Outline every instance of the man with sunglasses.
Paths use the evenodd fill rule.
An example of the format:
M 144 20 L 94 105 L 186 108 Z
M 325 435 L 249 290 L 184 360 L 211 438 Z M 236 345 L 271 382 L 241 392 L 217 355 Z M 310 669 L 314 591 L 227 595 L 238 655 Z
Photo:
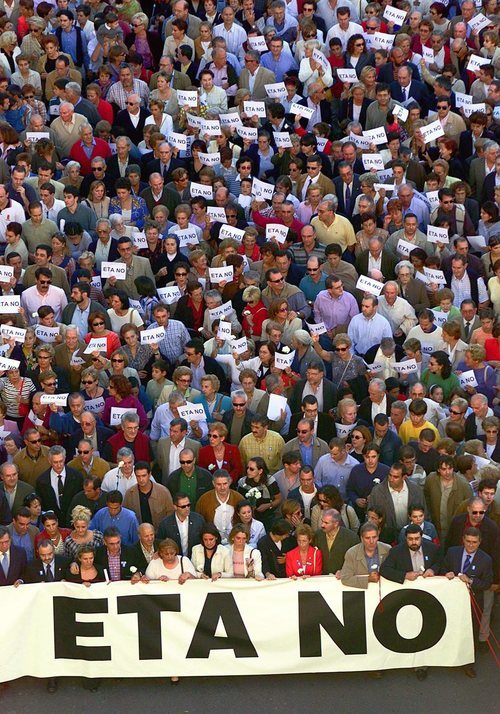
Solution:
M 201 531 L 205 524 L 204 518 L 193 510 L 194 502 L 186 493 L 179 491 L 174 498 L 174 504 L 175 512 L 162 520 L 158 529 L 157 536 L 159 540 L 170 538 L 176 542 L 182 555 L 190 557 L 193 546 L 198 545 L 201 541 Z
M 23 291 L 21 298 L 21 306 L 25 309 L 26 316 L 30 325 L 36 324 L 38 320 L 37 310 L 43 305 L 50 305 L 54 310 L 55 321 L 61 321 L 62 313 L 68 302 L 64 290 L 56 286 L 52 285 L 52 274 L 50 269 L 43 267 L 38 267 L 35 272 L 36 285 L 29 287 Z M 36 318 L 33 317 L 33 313 L 36 313 Z
M 109 463 L 95 454 L 91 439 L 83 438 L 79 440 L 76 452 L 77 455 L 68 463 L 68 467 L 78 471 L 84 478 L 89 477 L 97 477 L 102 480 L 110 468 Z M 85 489 L 85 481 L 84 486 Z

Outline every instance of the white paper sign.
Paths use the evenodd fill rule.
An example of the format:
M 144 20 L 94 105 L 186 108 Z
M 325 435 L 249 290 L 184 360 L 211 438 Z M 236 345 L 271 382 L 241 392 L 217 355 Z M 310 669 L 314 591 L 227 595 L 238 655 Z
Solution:
M 438 206 L 439 204 L 439 197 L 438 195 L 439 191 L 437 190 L 435 191 L 430 191 L 426 192 L 426 195 L 429 202 L 432 210 Z
M 384 363 L 375 361 L 374 363 L 368 364 L 367 365 L 367 370 L 372 373 L 377 373 L 381 372 L 384 368 Z
M 1 267 L 0 265 L 0 282 L 10 282 L 10 280 L 14 275 L 14 268 L 10 266 L 6 266 L 2 265 Z
M 387 143 L 387 137 L 386 132 L 384 126 L 369 130 L 363 131 L 363 137 L 370 139 L 370 143 L 374 143 L 375 145 L 379 145 Z
M 398 104 L 397 104 L 393 107 L 392 111 L 393 115 L 399 119 L 404 122 L 408 118 L 409 112 L 409 110 L 405 107 Z
M 219 120 L 222 128 L 224 126 L 232 127 L 232 126 L 236 127 L 242 125 L 241 119 L 240 115 L 236 112 L 227 113 L 219 114 Z
M 361 275 L 358 280 L 355 288 L 363 292 L 367 292 L 378 297 L 383 289 L 384 285 L 383 283 L 375 280 L 367 276 Z
M 488 466 L 492 465 L 492 463 L 489 459 L 475 455 L 464 452 L 464 455 L 471 455 L 473 458 L 476 464 L 478 469 L 480 469 L 484 467 L 484 466 Z
M 349 137 L 345 139 L 351 141 L 356 145 L 356 147 L 367 151 L 370 147 L 371 142 L 369 138 L 350 132 Z
M 247 39 L 249 45 L 251 49 L 258 51 L 262 53 L 268 51 L 268 49 L 265 38 L 264 36 L 256 36 L 258 37 L 249 36 Z
M 127 273 L 127 268 L 126 264 L 122 263 L 117 263 L 113 262 L 103 261 L 101 264 L 101 277 L 106 279 L 114 277 L 121 280 L 125 280 Z
M 400 372 L 413 373 L 418 371 L 418 366 L 416 361 L 413 357 L 413 359 L 408 359 L 403 362 L 395 363 L 391 363 L 391 367 L 397 371 Z
M 319 50 L 315 48 L 313 51 L 312 56 L 313 60 L 319 64 L 326 73 L 330 70 L 330 65 L 327 59 L 323 53 Z
M 435 350 L 435 346 L 433 345 L 434 344 L 421 342 L 421 349 L 422 353 L 427 354 L 432 354 Z
M 324 152 L 325 147 L 328 141 L 328 139 L 324 137 L 316 137 L 317 143 L 317 151 L 320 152 Z
M 200 133 L 205 134 L 209 136 L 220 136 L 221 132 L 220 122 L 217 120 L 203 119 L 200 123 Z
M 227 221 L 226 213 L 224 208 L 215 206 L 208 206 L 207 209 L 207 214 L 210 218 L 210 220 L 215 222 L 226 223 Z
M 210 282 L 214 284 L 218 284 L 222 282 L 228 282 L 233 280 L 234 274 L 234 268 L 232 265 L 230 266 L 214 267 L 216 268 L 209 267 L 209 274 Z
M 80 349 L 78 347 L 72 354 L 71 361 L 70 359 L 70 364 L 74 366 L 77 365 L 85 364 L 85 360 L 79 356 Z
M 168 136 L 167 140 L 170 146 L 184 151 L 187 147 L 187 136 L 176 132 L 171 132 Z
M 201 117 L 187 113 L 186 112 L 186 116 L 187 122 L 190 127 L 199 129 L 201 127 L 202 119 Z
M 209 310 L 209 317 L 211 324 L 215 319 L 219 319 L 229 315 L 233 309 L 231 300 L 215 308 Z
M 469 57 L 469 61 L 467 65 L 466 69 L 473 72 L 478 72 L 479 68 L 483 65 L 492 63 L 489 58 L 484 57 L 474 54 Z
M 54 404 L 58 406 L 64 407 L 66 406 L 69 393 L 63 394 L 52 394 L 54 395 L 46 394 L 42 394 L 40 398 L 40 404 Z
M 428 225 L 427 228 L 427 241 L 434 243 L 440 242 L 441 243 L 448 244 L 449 242 L 448 229 L 443 227 Z
M 309 323 L 308 326 L 309 330 L 312 335 L 319 335 L 323 334 L 327 332 L 327 330 L 323 322 L 318 322 L 320 323 L 313 324 Z
M 243 337 L 236 340 L 231 341 L 231 345 L 232 351 L 240 355 L 245 353 L 248 349 L 247 337 Z
M 356 424 L 352 424 L 346 425 L 339 423 L 335 423 L 335 426 L 337 437 L 342 439 L 346 439 L 352 431 L 356 428 Z
M 91 279 L 91 285 L 99 290 L 103 289 L 102 288 L 102 283 L 101 276 L 93 276 Z
M 287 94 L 286 86 L 284 82 L 279 82 L 277 83 L 273 83 L 264 85 L 267 96 L 271 98 L 286 98 Z
M 147 329 L 140 332 L 140 342 L 145 345 L 156 344 L 165 338 L 165 329 L 162 325 L 154 328 Z
M 377 49 L 383 49 L 390 50 L 394 42 L 394 36 L 392 35 L 380 32 L 376 32 L 371 36 L 372 40 L 372 46 Z
M 262 118 L 266 118 L 266 109 L 264 101 L 254 101 L 248 100 L 243 102 L 244 111 L 247 116 L 251 117 L 256 116 Z
M 469 105 L 473 103 L 473 99 L 472 95 L 468 95 L 464 93 L 459 92 L 455 92 L 456 107 L 458 108 L 463 107 Z
M 384 169 L 384 165 L 383 158 L 381 154 L 363 154 L 362 157 L 363 168 L 368 171 L 373 168 L 378 171 Z
M 467 236 L 467 240 L 468 240 L 472 248 L 477 251 L 484 252 L 486 245 L 486 241 L 485 237 L 481 235 L 475 236 Z
M 210 166 L 218 166 L 221 162 L 220 156 L 220 152 L 210 153 L 199 152 L 198 155 L 200 161 L 203 165 Z
M 394 23 L 399 26 L 403 25 L 405 21 L 407 15 L 407 11 L 400 9 L 387 5 L 384 10 L 383 17 L 389 21 Z
M 479 13 L 470 19 L 467 23 L 471 29 L 477 29 L 479 33 L 479 31 L 491 24 L 491 21 L 481 13 Z
M 430 283 L 442 284 L 446 284 L 446 280 L 443 271 L 424 267 L 424 273 L 428 279 Z
M 143 231 L 134 231 L 132 234 L 133 245 L 140 249 L 146 249 L 148 246 L 146 236 Z
M 35 334 L 37 338 L 41 341 L 45 343 L 54 343 L 60 332 L 59 327 L 46 327 L 42 325 L 36 325 L 35 330 Z
M 162 303 L 169 305 L 179 300 L 181 296 L 181 290 L 176 286 L 157 288 L 157 293 Z
M 299 115 L 305 118 L 310 119 L 314 113 L 314 109 L 307 106 L 304 106 L 293 101 L 290 108 L 290 113 L 294 115 Z
M 287 227 L 280 224 L 276 224 L 266 224 L 266 240 L 270 240 L 275 239 L 279 243 L 284 243 L 287 239 L 289 230 Z
M 0 314 L 18 314 L 21 306 L 20 296 L 13 295 L 15 296 L 0 296 Z
M 230 340 L 232 332 L 232 327 L 231 323 L 227 321 L 221 320 L 219 323 L 217 334 L 217 338 L 224 340 Z
M 1 333 L 0 333 L 3 338 L 9 339 L 13 338 L 15 342 L 24 343 L 26 335 L 26 329 L 7 325 L 2 325 L 1 328 Z
M 405 256 L 409 256 L 410 252 L 416 247 L 415 245 L 409 242 L 399 238 L 398 243 L 396 248 L 397 252 Z
M 271 421 L 276 421 L 280 419 L 282 415 L 281 413 L 286 411 L 287 402 L 287 398 L 283 396 L 276 394 L 269 394 L 269 400 L 268 407 L 266 415 Z
M 82 354 L 91 354 L 96 351 L 99 352 L 107 352 L 107 338 L 91 338 L 86 348 Z
M 137 408 L 128 408 L 112 407 L 110 415 L 110 426 L 121 426 L 121 419 L 123 415 L 129 412 L 137 413 Z
M 375 183 L 374 186 L 375 191 L 378 192 L 381 190 L 385 190 L 387 192 L 394 192 L 397 188 L 392 184 Z
M 26 132 L 26 139 L 29 141 L 36 142 L 42 139 L 50 139 L 50 134 L 49 132 L 45 132 L 41 131 L 43 132 Z
M 470 387 L 477 387 L 478 385 L 474 371 L 475 370 L 469 370 L 467 371 L 461 373 L 463 374 L 458 375 L 461 388 Z
M 422 45 L 422 56 L 425 62 L 425 63 L 429 65 L 434 63 L 435 59 L 434 51 L 430 48 L 425 46 L 426 45 Z
M 213 200 L 213 190 L 211 186 L 198 183 L 194 182 L 190 182 L 190 195 L 193 197 L 197 196 L 201 196 L 209 200 Z
M 85 411 L 88 411 L 92 413 L 100 413 L 104 410 L 105 402 L 104 397 L 100 397 L 93 399 L 85 401 Z
M 198 103 L 198 93 L 195 91 L 177 90 L 177 99 L 179 106 L 184 107 L 193 108 L 197 107 Z
M 254 177 L 252 184 L 252 194 L 256 199 L 265 200 L 272 200 L 275 188 L 274 185 L 264 182 Z
M 178 411 L 179 417 L 185 419 L 188 423 L 192 421 L 202 421 L 206 419 L 205 411 L 203 405 L 195 404 L 188 402 L 186 405 L 177 407 Z
M 251 141 L 256 143 L 258 136 L 258 132 L 257 128 L 252 127 L 248 127 L 241 125 L 243 126 L 237 126 L 236 132 L 242 139 Z
M 219 234 L 219 240 L 223 241 L 222 240 L 226 238 L 231 238 L 241 243 L 242 240 L 245 234 L 245 230 L 226 224 L 222 225 Z
M 435 319 L 434 322 L 438 327 L 442 327 L 448 320 L 448 316 L 447 314 L 437 310 L 433 309 L 433 314 L 435 315 Z
M 343 83 L 347 83 L 351 84 L 355 83 L 359 81 L 355 69 L 348 69 L 338 68 L 337 73 L 338 79 Z
M 442 126 L 439 120 L 436 120 L 425 126 L 419 129 L 425 143 L 429 143 L 444 135 L 444 131 Z
M 289 148 L 293 146 L 292 143 L 289 132 L 274 132 L 273 135 L 274 141 L 277 147 Z
M 472 113 L 476 112 L 480 112 L 484 114 L 486 113 L 486 105 L 483 101 L 483 103 L 479 103 L 467 105 L 463 107 L 463 112 L 466 117 L 470 117 Z
M 274 363 L 276 368 L 283 369 L 290 367 L 292 363 L 295 356 L 295 351 L 293 350 L 287 354 L 276 352 L 275 354 Z

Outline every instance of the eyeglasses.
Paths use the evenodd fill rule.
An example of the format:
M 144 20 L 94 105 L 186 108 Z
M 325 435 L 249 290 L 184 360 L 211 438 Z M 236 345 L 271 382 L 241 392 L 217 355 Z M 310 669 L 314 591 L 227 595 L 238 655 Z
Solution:
M 136 102 L 132 102 L 128 101 L 127 100 L 126 105 L 133 106 L 135 106 L 139 104 Z
M 478 511 L 471 511 L 472 515 L 483 515 L 487 512 L 485 510 L 482 510 Z
M 345 352 L 350 348 L 344 347 L 336 347 L 335 350 L 337 352 Z
M 301 430 L 297 429 L 297 433 L 300 434 L 308 434 L 309 432 L 309 430 Z
M 139 24 L 135 23 L 137 24 L 132 24 L 132 27 L 136 28 L 144 26 L 140 23 Z
M 93 169 L 91 170 L 96 171 L 104 171 L 104 167 L 102 166 L 96 166 L 91 168 Z M 104 232 L 108 229 L 104 229 L 104 231 L 100 230 L 97 232 Z
M 187 275 L 187 273 L 175 273 L 175 277 L 186 277 Z
M 91 450 L 82 450 L 78 449 L 77 452 L 79 454 L 90 454 L 91 452 Z
M 82 380 L 81 384 L 85 385 L 89 385 L 93 384 L 94 380 Z
M 449 412 L 450 414 L 457 415 L 462 415 L 462 412 L 460 411 L 458 411 L 450 409 Z
M 278 312 L 288 312 L 288 308 L 287 307 L 283 307 L 278 310 Z
M 190 464 L 193 463 L 193 460 L 181 460 L 178 462 L 182 465 L 186 464 Z
M 39 280 L 39 284 L 44 285 L 49 285 L 51 284 L 51 280 Z
M 124 361 L 124 359 L 120 359 L 114 358 L 111 361 L 111 362 L 116 363 L 123 363 Z
M 437 109 L 444 109 L 442 110 L 448 109 L 448 105 L 437 105 Z
M 246 403 L 232 403 L 233 407 L 236 408 L 244 408 L 246 405 Z
M 34 97 L 34 95 L 32 94 L 30 95 L 24 95 L 24 99 L 33 99 Z
M 183 508 L 181 509 L 189 508 L 191 505 L 191 503 L 189 503 L 182 505 L 178 505 L 177 503 L 177 507 L 179 508 Z M 182 461 L 181 463 L 183 463 Z
M 102 326 L 106 324 L 105 323 L 104 321 L 100 321 L 98 322 L 94 322 L 92 326 L 94 327 L 98 326 Z
M 50 387 L 57 386 L 57 381 L 53 381 L 55 382 L 45 382 L 44 385 Z
M 219 435 L 217 434 L 209 434 L 209 438 L 210 438 L 214 439 L 219 437 Z
M 311 273 L 315 273 L 319 271 L 319 268 L 308 268 L 307 267 L 306 272 Z
M 280 278 L 275 280 L 269 280 L 270 283 L 278 284 L 285 281 L 283 277 Z
M 360 435 L 354 435 L 350 438 L 354 439 L 359 440 L 357 439 L 361 439 L 364 438 Z

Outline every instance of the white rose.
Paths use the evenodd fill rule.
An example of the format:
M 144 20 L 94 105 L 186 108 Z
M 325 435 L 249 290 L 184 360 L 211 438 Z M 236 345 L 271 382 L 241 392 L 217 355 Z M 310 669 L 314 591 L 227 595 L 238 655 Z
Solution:
M 133 575 L 134 574 L 137 572 L 137 567 L 133 566 L 130 567 L 130 571 Z
M 379 478 L 375 478 L 374 480 L 373 478 L 373 483 L 376 484 L 380 484 L 380 480 Z
M 119 469 L 123 468 L 124 464 L 124 461 L 122 460 L 118 462 L 118 469 Z
M 282 353 L 286 354 L 290 353 L 291 350 L 290 349 L 288 346 L 284 346 L 282 349 Z
M 215 470 L 216 467 L 215 464 L 209 464 L 208 469 L 211 470 Z
M 251 311 L 247 310 L 244 310 L 243 312 L 243 316 L 244 315 L 246 316 L 251 315 Z

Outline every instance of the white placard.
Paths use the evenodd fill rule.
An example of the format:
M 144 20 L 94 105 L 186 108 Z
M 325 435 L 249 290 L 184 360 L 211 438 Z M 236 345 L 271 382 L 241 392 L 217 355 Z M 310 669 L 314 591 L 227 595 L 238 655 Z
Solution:
M 66 407 L 69 393 L 64 394 L 52 394 L 54 395 L 46 394 L 42 394 L 40 398 L 40 404 L 54 404 L 57 406 Z
M 319 64 L 326 74 L 331 68 L 329 63 L 323 52 L 315 48 L 312 54 L 312 59 Z
M 41 341 L 45 343 L 51 343 L 55 342 L 60 333 L 59 327 L 47 327 L 39 324 L 35 326 L 35 334 L 37 338 Z
M 92 276 L 90 285 L 100 290 L 102 289 L 102 283 L 101 276 L 99 275 L 97 276 Z
M 19 314 L 21 303 L 20 296 L 12 295 L 14 296 L 0 296 L 0 314 Z
M 439 203 L 439 195 L 438 197 L 439 191 L 437 190 L 433 191 L 429 191 L 424 195 L 426 195 L 432 210 L 437 207 L 438 207 Z
M 491 64 L 491 59 L 487 58 L 474 54 L 469 56 L 469 61 L 467 65 L 466 69 L 473 72 L 478 72 L 479 68 L 483 65 L 487 64 Z
M 372 42 L 372 47 L 379 49 L 384 49 L 389 50 L 392 48 L 394 41 L 394 35 L 392 35 L 380 32 L 376 32 L 371 36 Z
M 310 119 L 314 113 L 315 109 L 300 104 L 293 101 L 290 108 L 290 113 L 294 115 L 299 115 L 304 118 Z
M 480 469 L 484 467 L 485 466 L 491 466 L 492 462 L 488 459 L 484 457 L 482 457 L 464 452 L 464 455 L 468 455 L 472 456 L 476 464 L 478 469 Z
M 324 334 L 328 331 L 327 330 L 323 321 L 318 323 L 314 324 L 309 323 L 308 326 L 309 330 L 312 335 L 319 335 Z
M 70 365 L 74 366 L 77 365 L 81 365 L 85 364 L 85 360 L 79 356 L 80 348 L 77 348 L 72 354 L 70 362 Z
M 169 287 L 157 288 L 157 293 L 162 303 L 169 305 L 173 303 L 178 301 L 182 295 L 180 289 L 176 286 L 171 286 Z
M 282 415 L 282 411 L 286 413 L 287 402 L 287 398 L 283 396 L 277 394 L 271 393 L 269 396 L 269 400 L 268 407 L 266 415 L 271 421 L 276 421 L 280 419 Z
M 227 341 L 231 339 L 232 330 L 232 326 L 230 322 L 224 320 L 220 320 L 217 332 L 217 338 Z
M 483 103 L 479 103 L 467 105 L 463 107 L 463 112 L 465 117 L 470 117 L 472 113 L 476 112 L 480 112 L 484 114 L 486 113 L 486 105 L 483 101 Z
M 199 244 L 199 240 L 197 232 L 195 230 L 188 228 L 177 230 L 175 234 L 179 240 L 179 247 L 186 247 L 190 245 L 194 245 Z
M 350 132 L 349 137 L 345 139 L 351 141 L 356 145 L 357 149 L 358 148 L 365 150 L 369 150 L 371 142 L 369 138 Z
M 407 15 L 407 11 L 393 7 L 387 4 L 384 10 L 383 17 L 389 21 L 401 27 L 404 23 Z
M 147 329 L 140 332 L 140 340 L 141 344 L 149 345 L 156 344 L 165 338 L 165 329 L 162 325 L 154 328 Z
M 484 252 L 486 248 L 486 240 L 484 236 L 480 235 L 476 235 L 474 236 L 467 236 L 467 240 L 468 240 L 472 248 L 477 251 Z
M 42 139 L 50 139 L 50 134 L 51 133 L 42 131 L 43 132 L 26 132 L 26 139 L 29 141 L 36 142 Z
M 114 277 L 121 280 L 125 280 L 127 273 L 127 267 L 125 263 L 118 263 L 114 262 L 102 261 L 101 266 L 101 277 L 107 279 Z
M 383 363 L 379 361 L 376 361 L 373 363 L 365 365 L 367 366 L 367 370 L 372 373 L 377 373 L 381 372 L 384 368 L 385 367 L 384 363 Z
M 234 274 L 234 268 L 231 264 L 231 266 L 213 267 L 209 267 L 209 276 L 211 284 L 218 284 L 222 282 L 228 282 L 233 280 Z
M 435 351 L 435 347 L 436 346 L 431 343 L 427 343 L 421 342 L 421 349 L 422 353 L 427 354 L 431 354 Z
M 367 292 L 378 297 L 383 289 L 384 285 L 383 283 L 375 280 L 367 276 L 361 275 L 358 279 L 355 288 L 363 292 Z
M 382 184 L 383 184 L 393 177 L 393 169 L 391 168 L 387 168 L 389 169 L 384 169 L 384 171 L 377 171 L 377 176 Z M 393 184 L 389 184 L 387 185 L 391 185 Z
M 434 322 L 438 327 L 442 327 L 448 320 L 448 316 L 447 314 L 437 310 L 433 309 L 433 314 L 435 315 L 435 319 Z
M 276 239 L 279 243 L 283 243 L 287 240 L 288 234 L 289 229 L 285 226 L 278 224 L 271 223 L 266 225 L 266 240 Z
M 463 107 L 469 105 L 473 103 L 473 99 L 472 95 L 468 95 L 464 93 L 459 92 L 455 92 L 456 107 L 458 108 Z
M 132 235 L 133 244 L 140 249 L 147 248 L 148 245 L 145 233 L 142 231 L 135 231 Z
M 187 136 L 176 132 L 171 132 L 168 136 L 167 140 L 170 146 L 174 148 L 181 150 L 186 150 L 187 146 Z
M 439 120 L 437 120 L 432 122 L 426 126 L 420 128 L 419 130 L 425 143 L 429 143 L 444 135 L 445 133 L 441 124 Z
M 274 361 L 275 367 L 283 370 L 291 366 L 292 363 L 295 356 L 295 350 L 290 351 L 292 352 L 286 353 L 282 353 L 276 352 L 274 357 Z
M 290 136 L 290 132 L 273 132 L 273 138 L 277 148 L 289 148 L 293 146 Z
M 112 407 L 110 415 L 110 426 L 121 426 L 121 419 L 123 415 L 129 412 L 137 413 L 137 408 L 128 408 Z
M 246 232 L 242 229 L 226 224 L 221 226 L 219 234 L 219 240 L 221 241 L 226 238 L 231 238 L 236 241 L 240 244 Z
M 98 397 L 98 398 L 87 400 L 85 402 L 85 411 L 88 411 L 92 413 L 100 413 L 104 410 L 105 402 L 104 397 Z
M 347 425 L 335 422 L 335 426 L 336 432 L 338 438 L 345 439 L 349 436 L 352 431 L 356 428 L 356 424 L 351 424 Z
M 237 126 L 236 131 L 237 133 L 242 139 L 251 141 L 256 142 L 258 138 L 258 132 L 257 128 L 252 127 L 248 127 L 241 125 L 242 126 Z
M 395 370 L 399 372 L 413 373 L 418 371 L 418 366 L 416 360 L 413 358 L 401 362 L 395 363 L 391 363 L 391 367 Z
M 86 348 L 83 352 L 83 354 L 91 354 L 96 351 L 99 352 L 107 352 L 107 338 L 91 338 Z
M 416 247 L 415 245 L 409 242 L 399 238 L 398 243 L 396 248 L 397 252 L 405 256 L 409 256 L 410 252 Z
M 275 186 L 271 184 L 262 181 L 254 177 L 252 184 L 252 195 L 257 199 L 271 201 L 275 190 Z
M 393 115 L 399 119 L 404 122 L 408 118 L 409 114 L 409 110 L 405 107 L 398 104 L 396 104 L 392 109 L 392 111 Z
M 236 127 L 242 124 L 240 115 L 236 112 L 227 113 L 219 114 L 219 120 L 222 128 L 224 126 L 231 127 Z
M 325 147 L 328 142 L 328 139 L 324 137 L 316 137 L 317 145 L 317 151 L 320 152 L 324 152 Z
M 190 194 L 192 197 L 199 196 L 203 197 L 208 200 L 213 200 L 213 190 L 211 186 L 198 183 L 194 182 L 190 182 Z
M 477 387 L 478 385 L 474 370 L 468 370 L 458 375 L 461 388 L 470 387 Z
M 339 80 L 343 83 L 347 83 L 351 84 L 359 82 L 355 69 L 337 68 L 337 76 Z
M 376 145 L 379 145 L 387 143 L 387 137 L 386 132 L 384 126 L 368 130 L 363 131 L 363 137 L 368 138 L 370 142 Z
M 209 206 L 207 209 L 207 214 L 210 218 L 210 220 L 214 222 L 227 223 L 227 219 L 225 209 L 221 207 L 213 206 Z
M 362 158 L 363 168 L 368 171 L 373 168 L 379 171 L 384 170 L 384 163 L 383 158 L 381 154 L 369 154 L 363 153 Z
M 248 342 L 246 337 L 243 337 L 236 340 L 231 340 L 231 347 L 232 351 L 240 355 L 248 351 Z
M 10 266 L 1 265 L 0 268 L 0 282 L 10 282 L 10 280 L 14 275 L 14 268 Z
M 422 45 L 422 56 L 425 63 L 429 65 L 434 63 L 435 59 L 434 51 L 430 48 L 425 46 L 426 45 Z
M 189 402 L 185 405 L 177 407 L 179 417 L 185 419 L 188 423 L 192 421 L 204 421 L 206 418 L 205 411 L 203 405 L 199 404 L 194 404 Z
M 220 319 L 227 316 L 232 312 L 233 308 L 231 300 L 215 308 L 209 310 L 209 319 L 211 323 L 216 319 Z
M 194 108 L 198 107 L 198 93 L 195 91 L 177 90 L 177 99 L 179 106 L 183 107 Z
M 491 22 L 483 13 L 479 13 L 470 19 L 467 23 L 471 29 L 476 29 L 480 31 L 491 24 Z
M 264 85 L 267 96 L 271 98 L 277 98 L 281 99 L 286 98 L 287 94 L 287 90 L 284 82 L 278 82 L 276 83 L 266 84 Z
M 375 183 L 373 187 L 374 187 L 375 191 L 379 192 L 380 190 L 384 190 L 387 192 L 393 192 L 397 189 L 396 188 L 393 184 Z
M 446 280 L 444 274 L 442 270 L 433 269 L 424 267 L 424 273 L 428 279 L 430 283 L 442 284 L 446 284 Z
M 15 342 L 24 343 L 26 335 L 26 329 L 13 326 L 6 325 L 2 325 L 0 335 L 1 333 L 2 338 L 9 339 L 13 338 Z
M 256 116 L 262 118 L 266 118 L 266 109 L 264 101 L 256 101 L 248 100 L 243 103 L 244 112 L 250 117 Z
M 251 49 L 258 51 L 262 53 L 268 51 L 268 49 L 265 38 L 264 36 L 258 36 L 254 37 L 250 35 L 247 39 L 248 44 Z
M 220 152 L 210 153 L 199 152 L 198 155 L 200 161 L 203 165 L 210 166 L 218 166 L 221 162 L 220 156 Z
M 209 136 L 219 136 L 221 133 L 220 121 L 216 120 L 207 119 L 203 119 L 200 123 L 200 134 L 206 134 Z
M 188 126 L 199 129 L 201 125 L 202 119 L 201 117 L 188 113 L 186 113 L 186 117 L 188 125 Z
M 419 280 L 425 284 L 425 285 L 429 285 L 429 281 L 430 282 L 427 277 L 423 273 L 419 271 L 415 271 L 415 278 Z
M 427 241 L 434 243 L 441 242 L 439 243 L 449 244 L 449 238 L 448 229 L 443 227 L 428 225 L 427 228 Z

